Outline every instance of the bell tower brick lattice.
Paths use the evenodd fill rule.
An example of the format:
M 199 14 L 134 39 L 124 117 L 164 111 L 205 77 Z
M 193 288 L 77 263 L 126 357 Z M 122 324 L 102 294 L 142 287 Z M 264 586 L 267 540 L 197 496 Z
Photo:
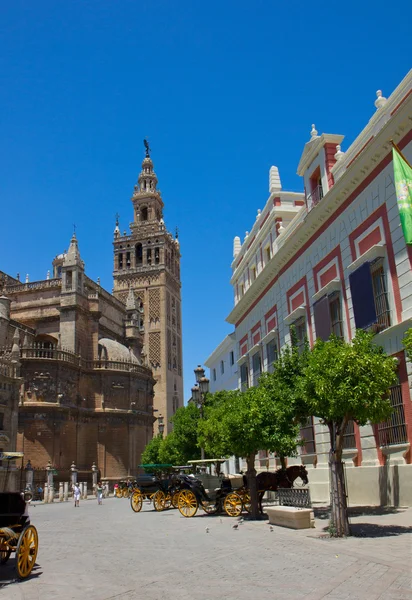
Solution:
M 146 155 L 131 199 L 133 205 L 134 219 L 130 226 L 130 233 L 125 232 L 121 234 L 117 217 L 114 233 L 114 295 L 126 304 L 130 289 L 133 290 L 139 312 L 139 326 L 144 342 L 144 351 L 148 364 L 152 369 L 156 384 L 154 390 L 154 408 L 156 417 L 163 416 L 166 434 L 171 428 L 169 420 L 179 406 L 183 406 L 182 349 L 180 275 L 180 248 L 178 239 L 166 230 L 163 218 L 163 203 L 148 145 L 146 142 Z

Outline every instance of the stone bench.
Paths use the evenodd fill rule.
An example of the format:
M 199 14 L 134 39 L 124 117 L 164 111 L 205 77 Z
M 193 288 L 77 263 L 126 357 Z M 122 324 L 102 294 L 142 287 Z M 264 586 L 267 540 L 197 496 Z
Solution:
M 314 513 L 312 509 L 297 508 L 286 506 L 276 506 L 274 507 L 267 507 L 265 510 L 269 517 L 269 524 L 295 529 L 315 528 Z

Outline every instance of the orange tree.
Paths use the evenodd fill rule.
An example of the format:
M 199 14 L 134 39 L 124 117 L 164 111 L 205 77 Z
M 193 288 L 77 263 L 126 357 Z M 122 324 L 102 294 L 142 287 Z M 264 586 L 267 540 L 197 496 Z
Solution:
M 382 348 L 372 343 L 373 334 L 358 330 L 352 342 L 348 343 L 333 336 L 326 343 L 318 339 L 308 355 L 308 362 L 299 381 L 302 398 L 301 412 L 305 411 L 307 415 L 315 415 L 328 427 L 330 438 L 330 451 L 329 464 L 331 479 L 331 517 L 330 530 L 333 535 L 340 537 L 350 534 L 342 459 L 343 437 L 348 422 L 352 420 L 362 426 L 368 422 L 377 423 L 388 419 L 392 410 L 389 398 L 389 389 L 396 381 L 396 364 L 392 357 L 387 357 Z
M 287 402 L 277 402 L 270 385 L 265 385 L 263 381 L 261 385 L 250 388 L 244 392 L 238 391 L 221 391 L 211 397 L 206 404 L 204 414 L 205 418 L 199 421 L 198 429 L 199 433 L 199 444 L 203 446 L 208 454 L 217 457 L 225 457 L 233 455 L 244 457 L 247 462 L 247 474 L 248 486 L 251 497 L 251 517 L 257 519 L 259 515 L 256 482 L 255 457 L 259 450 L 273 451 L 283 456 L 290 456 L 296 453 L 298 442 L 298 426 L 293 418 L 291 407 Z

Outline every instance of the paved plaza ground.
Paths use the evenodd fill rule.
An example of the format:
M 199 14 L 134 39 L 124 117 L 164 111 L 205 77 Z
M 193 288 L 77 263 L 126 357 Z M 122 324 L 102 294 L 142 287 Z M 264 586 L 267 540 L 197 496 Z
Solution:
M 158 600 L 168 598 L 175 600 L 281 600 L 286 599 L 327 600 L 412 600 L 411 573 L 412 553 L 412 509 L 392 511 L 362 511 L 351 519 L 357 536 L 340 541 L 321 537 L 327 524 L 326 515 L 319 510 L 315 529 L 296 531 L 276 527 L 271 531 L 268 522 L 244 522 L 236 529 L 231 528 L 236 521 L 227 517 L 207 516 L 201 512 L 193 519 L 186 519 L 174 510 L 156 514 L 146 503 L 141 514 L 133 513 L 127 500 L 110 498 L 100 507 L 95 500 L 82 501 L 80 507 L 75 509 L 72 503 L 36 506 L 31 508 L 31 520 L 39 530 L 40 546 L 36 567 L 28 581 L 16 582 L 14 578 L 14 554 L 5 566 L 0 567 L 0 600 L 26 600 L 73 599 L 102 600 L 125 599 Z

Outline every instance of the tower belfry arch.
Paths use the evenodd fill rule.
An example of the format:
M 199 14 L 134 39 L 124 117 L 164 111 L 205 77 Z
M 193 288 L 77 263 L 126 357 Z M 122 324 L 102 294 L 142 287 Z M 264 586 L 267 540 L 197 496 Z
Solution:
M 116 297 L 126 304 L 134 294 L 139 326 L 144 342 L 144 351 L 148 365 L 152 368 L 156 384 L 154 390 L 154 407 L 157 417 L 163 417 L 166 434 L 171 428 L 169 420 L 179 406 L 183 405 L 182 337 L 181 316 L 180 247 L 179 240 L 166 229 L 163 217 L 164 204 L 161 196 L 148 142 L 144 139 L 145 153 L 141 170 L 131 198 L 133 209 L 133 220 L 130 224 L 130 233 L 121 234 L 117 217 L 114 233 L 114 288 L 113 292 Z

